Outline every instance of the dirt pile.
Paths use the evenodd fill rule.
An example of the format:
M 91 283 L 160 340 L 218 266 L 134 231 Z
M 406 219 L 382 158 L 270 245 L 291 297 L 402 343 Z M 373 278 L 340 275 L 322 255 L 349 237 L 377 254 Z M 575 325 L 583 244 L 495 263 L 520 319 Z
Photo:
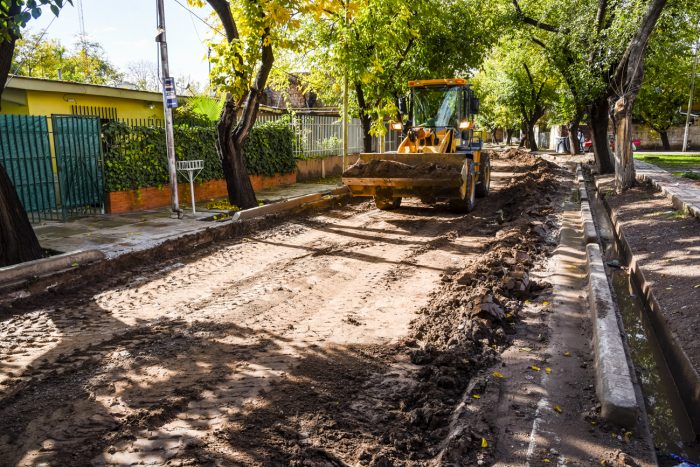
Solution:
M 359 160 L 343 173 L 343 177 L 354 177 L 358 178 L 367 177 L 400 178 L 433 178 L 437 179 L 448 178 L 459 178 L 461 170 L 459 167 L 445 165 L 433 163 L 424 163 L 414 166 L 395 161 L 385 160 L 372 160 L 368 162 Z
M 535 162 L 538 158 L 530 153 L 524 150 L 517 148 L 510 148 L 505 151 L 488 151 L 492 159 L 496 159 L 507 160 L 513 161 L 521 163 L 526 163 L 530 164 Z

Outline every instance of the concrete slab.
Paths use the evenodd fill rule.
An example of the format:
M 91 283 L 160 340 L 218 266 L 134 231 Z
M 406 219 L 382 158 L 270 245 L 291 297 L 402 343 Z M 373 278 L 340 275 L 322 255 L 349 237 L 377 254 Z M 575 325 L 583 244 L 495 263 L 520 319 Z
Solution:
M 33 226 L 42 246 L 60 252 L 94 249 L 101 251 L 107 258 L 113 258 L 127 252 L 147 249 L 168 239 L 204 230 L 215 225 L 204 220 L 225 211 L 219 210 L 207 210 L 205 204 L 197 207 L 197 212 L 194 216 L 184 205 L 184 219 L 177 219 L 172 216 L 168 208 L 114 215 L 99 215 L 77 219 L 67 222 L 45 222 Z M 324 193 L 340 187 L 335 183 L 303 183 L 256 192 L 259 199 L 274 202 L 311 194 Z
M 688 179 L 674 176 L 669 172 L 654 165 L 643 161 L 635 160 L 636 175 L 638 179 L 648 181 L 663 192 L 672 202 L 676 209 L 686 211 L 695 217 L 700 220 L 700 184 Z

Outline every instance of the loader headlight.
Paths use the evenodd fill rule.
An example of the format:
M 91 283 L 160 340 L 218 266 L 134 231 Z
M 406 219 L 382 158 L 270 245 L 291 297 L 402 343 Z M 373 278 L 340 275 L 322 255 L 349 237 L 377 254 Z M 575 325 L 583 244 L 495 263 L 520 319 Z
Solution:
M 403 123 L 401 122 L 391 122 L 390 125 L 391 130 L 396 131 L 403 131 Z
M 467 130 L 473 128 L 473 124 L 471 121 L 467 120 L 464 120 L 459 123 L 459 129 L 462 130 Z

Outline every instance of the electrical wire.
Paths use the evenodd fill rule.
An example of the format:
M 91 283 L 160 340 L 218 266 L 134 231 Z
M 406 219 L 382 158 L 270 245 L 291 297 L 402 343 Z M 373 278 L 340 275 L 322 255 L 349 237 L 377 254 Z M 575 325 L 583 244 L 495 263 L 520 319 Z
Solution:
M 195 13 L 189 8 L 178 0 L 172 0 L 176 3 L 181 7 L 187 11 L 188 13 L 211 29 L 213 31 L 223 36 L 225 36 L 225 34 L 219 29 L 218 29 L 211 25 L 205 20 Z

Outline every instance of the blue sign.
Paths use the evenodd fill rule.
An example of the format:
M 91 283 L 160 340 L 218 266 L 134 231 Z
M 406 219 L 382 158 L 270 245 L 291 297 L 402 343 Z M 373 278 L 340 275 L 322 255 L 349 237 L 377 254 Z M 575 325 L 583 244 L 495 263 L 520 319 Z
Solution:
M 166 107 L 172 109 L 178 107 L 178 101 L 176 93 L 175 80 L 173 77 L 168 77 L 164 79 L 164 91 L 165 95 Z

